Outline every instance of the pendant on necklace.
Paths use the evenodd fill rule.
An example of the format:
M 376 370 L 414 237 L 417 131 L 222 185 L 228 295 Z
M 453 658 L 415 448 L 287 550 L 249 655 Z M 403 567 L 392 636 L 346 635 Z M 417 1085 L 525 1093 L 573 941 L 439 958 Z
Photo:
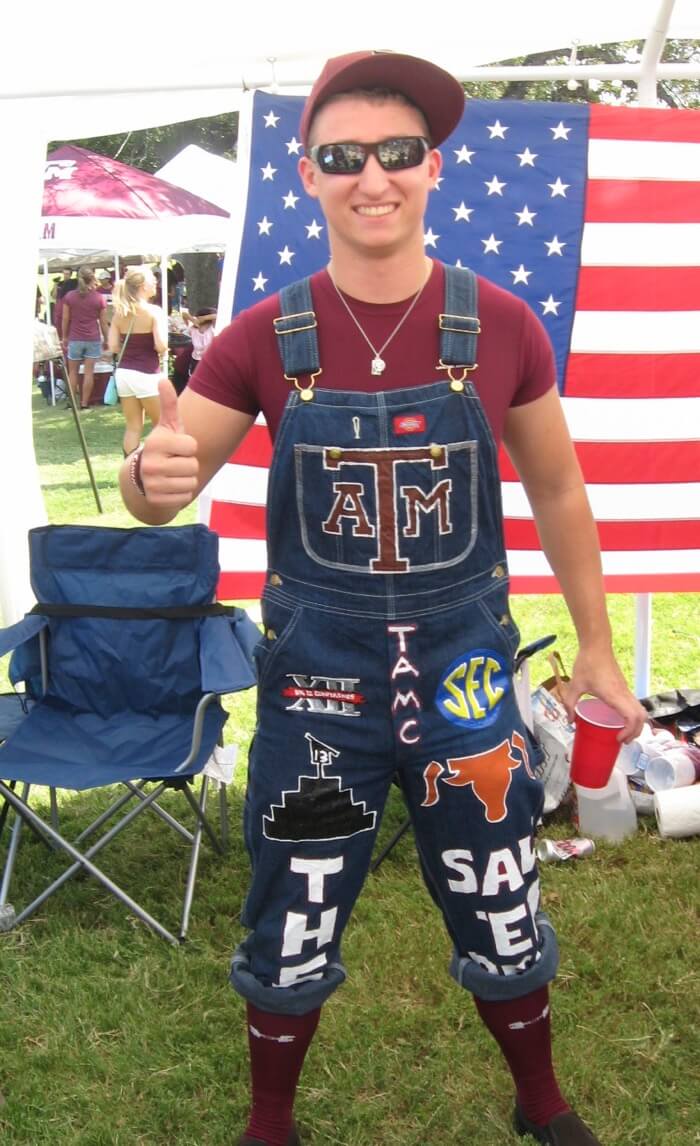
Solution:
M 386 364 L 384 360 L 377 355 L 372 359 L 371 366 L 371 373 L 374 377 L 380 375 L 384 372 Z

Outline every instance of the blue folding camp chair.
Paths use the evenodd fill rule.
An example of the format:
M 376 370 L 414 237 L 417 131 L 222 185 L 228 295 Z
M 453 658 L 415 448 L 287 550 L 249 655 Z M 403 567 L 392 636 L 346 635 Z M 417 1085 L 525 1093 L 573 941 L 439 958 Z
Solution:
M 0 800 L 15 811 L 0 886 L 0 929 L 7 930 L 26 919 L 74 874 L 87 871 L 160 936 L 173 943 L 184 940 L 187 929 L 203 832 L 220 853 L 225 847 L 227 830 L 225 790 L 219 785 L 220 826 L 217 834 L 206 815 L 209 778 L 203 770 L 220 738 L 227 716 L 218 697 L 254 685 L 252 650 L 261 634 L 243 610 L 213 603 L 219 574 L 217 536 L 203 525 L 125 529 L 52 525 L 29 532 L 31 584 L 38 603 L 23 620 L 0 633 L 0 656 L 12 650 L 10 678 L 15 687 L 24 681 L 22 702 L 0 708 Z M 95 865 L 95 854 L 150 808 L 192 845 L 178 938 Z M 27 824 L 55 851 L 63 851 L 72 862 L 66 870 L 18 913 L 9 902 L 10 883 L 18 858 L 22 824 Z M 118 785 L 125 789 L 109 808 L 72 842 L 59 831 L 58 789 L 84 790 Z M 192 832 L 157 804 L 160 797 L 171 788 L 181 790 L 195 817 Z M 45 820 L 29 803 L 35 785 L 49 788 L 50 816 Z M 198 774 L 202 778 L 198 797 L 191 791 Z

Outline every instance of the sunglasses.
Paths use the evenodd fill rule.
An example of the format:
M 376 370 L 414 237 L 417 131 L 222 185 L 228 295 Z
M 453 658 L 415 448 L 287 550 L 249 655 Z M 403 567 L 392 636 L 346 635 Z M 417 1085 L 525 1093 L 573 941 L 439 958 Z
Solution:
M 329 174 L 357 174 L 363 170 L 370 155 L 374 155 L 383 169 L 389 172 L 394 172 L 420 166 L 430 148 L 429 140 L 419 136 L 407 136 L 386 139 L 375 143 L 343 142 L 316 145 L 310 149 L 309 155 L 322 171 Z

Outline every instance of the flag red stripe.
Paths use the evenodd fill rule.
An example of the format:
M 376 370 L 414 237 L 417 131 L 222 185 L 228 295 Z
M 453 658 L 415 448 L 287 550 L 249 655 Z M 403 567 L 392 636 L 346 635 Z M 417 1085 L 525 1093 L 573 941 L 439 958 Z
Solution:
M 682 521 L 632 521 L 598 522 L 597 526 L 602 550 L 607 551 L 624 551 L 666 549 L 689 549 L 699 544 L 700 534 L 700 520 Z M 506 548 L 512 550 L 529 550 L 540 551 L 541 546 L 534 521 L 526 519 L 506 519 L 504 525 Z
M 630 109 L 624 106 L 616 107 L 594 104 L 590 106 L 590 118 L 589 135 L 590 139 L 607 139 L 682 142 L 700 142 L 700 117 L 685 110 L 663 109 L 634 109 L 634 114 L 630 114 Z
M 245 505 L 238 503 L 222 502 L 213 500 L 211 508 L 209 527 L 220 536 L 227 538 L 231 537 L 246 540 L 266 540 L 266 523 L 265 508 L 261 506 Z
M 585 223 L 695 223 L 700 221 L 700 201 L 694 186 L 681 181 L 638 181 L 590 179 L 586 189 Z
M 619 354 L 570 354 L 567 366 L 564 391 L 568 397 L 614 398 L 674 398 L 700 396 L 700 354 L 682 354 L 649 355 Z
M 272 446 L 268 429 L 266 425 L 254 424 L 250 429 L 241 444 L 229 460 L 234 461 L 239 464 L 269 468 L 272 456 Z
M 622 575 L 613 575 L 604 577 L 604 588 L 607 593 L 656 593 L 660 592 L 677 593 L 695 592 L 700 590 L 700 574 L 682 574 Z M 562 594 L 558 581 L 552 577 L 541 576 L 523 577 L 516 576 L 510 579 L 510 590 L 513 595 L 523 595 Z
M 670 592 L 700 592 L 700 573 L 680 573 L 676 574 L 649 574 L 611 575 L 604 578 L 605 592 L 614 593 Z M 259 599 L 264 585 L 264 573 L 237 573 L 223 572 L 220 578 L 217 589 L 217 598 L 222 601 L 246 601 Z M 560 588 L 555 578 L 546 576 L 518 576 L 511 578 L 510 589 L 513 594 L 534 594 L 561 593 Z
M 217 587 L 217 597 L 218 601 L 245 600 L 256 600 L 261 597 L 265 578 L 265 572 L 230 572 L 224 571 L 221 575 Z
M 700 536 L 700 519 L 681 520 L 627 521 L 599 522 L 598 528 L 602 549 L 607 550 L 621 550 L 686 549 L 697 544 Z M 263 507 L 242 506 L 236 503 L 213 502 L 209 527 L 222 537 L 232 537 L 244 540 L 265 540 L 265 511 Z M 537 549 L 541 548 L 534 523 L 531 519 L 505 518 L 506 545 L 510 549 Z
M 576 442 L 575 447 L 586 482 L 610 484 L 700 482 L 700 447 L 697 442 L 676 441 L 646 442 Z M 503 448 L 499 455 L 499 467 L 502 481 L 519 481 L 515 469 Z
M 577 311 L 680 311 L 700 309 L 700 267 L 581 267 L 579 275 L 576 303 Z M 700 193 L 697 197 L 700 206 Z

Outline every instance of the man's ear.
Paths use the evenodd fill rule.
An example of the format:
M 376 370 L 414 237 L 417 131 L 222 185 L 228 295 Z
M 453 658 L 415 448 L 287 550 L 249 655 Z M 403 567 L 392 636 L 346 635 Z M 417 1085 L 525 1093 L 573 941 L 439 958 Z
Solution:
M 308 156 L 301 156 L 298 162 L 298 172 L 305 192 L 310 196 L 316 198 L 318 197 L 318 188 L 317 184 L 318 168 Z
M 431 190 L 437 186 L 437 180 L 440 174 L 442 167 L 442 156 L 439 150 L 433 148 L 428 154 L 429 171 L 431 182 Z

